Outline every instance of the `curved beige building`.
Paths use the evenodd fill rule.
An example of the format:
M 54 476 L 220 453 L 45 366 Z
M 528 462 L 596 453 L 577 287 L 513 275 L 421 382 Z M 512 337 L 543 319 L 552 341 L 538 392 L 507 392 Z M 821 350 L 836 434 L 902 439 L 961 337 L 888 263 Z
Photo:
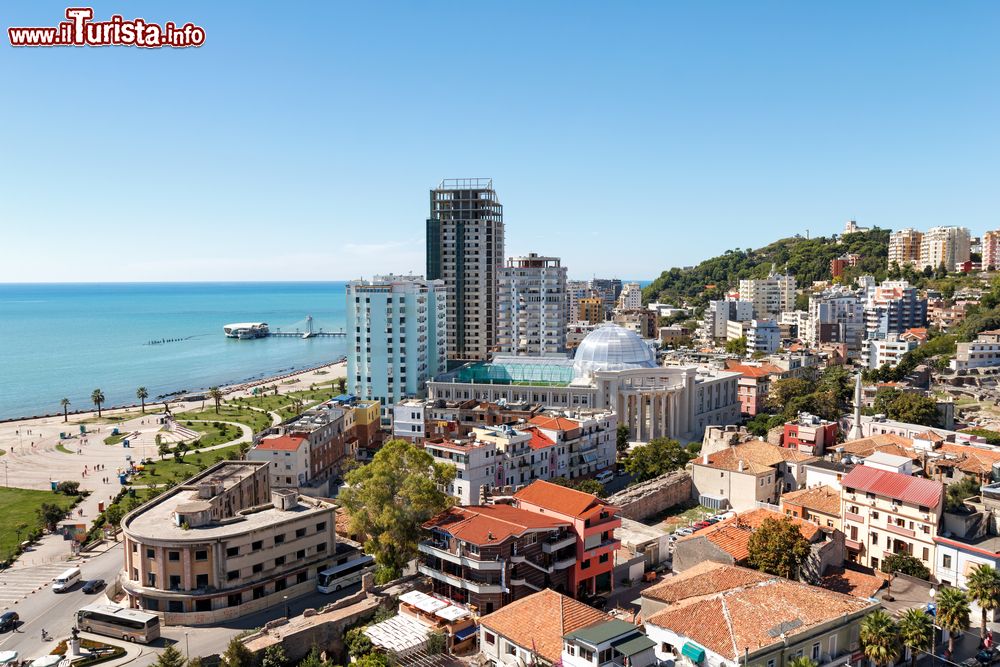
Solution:
M 238 617 L 314 590 L 317 573 L 335 563 L 334 505 L 299 495 L 291 489 L 270 490 L 267 461 L 228 461 L 219 463 L 125 516 L 122 523 L 125 542 L 123 584 L 130 607 L 159 613 L 167 624 L 205 624 Z

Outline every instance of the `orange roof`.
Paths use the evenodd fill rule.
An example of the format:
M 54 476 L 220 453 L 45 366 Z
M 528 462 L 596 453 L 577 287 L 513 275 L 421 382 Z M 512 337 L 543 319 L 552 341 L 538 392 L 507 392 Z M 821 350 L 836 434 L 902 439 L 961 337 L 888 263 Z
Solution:
M 566 516 L 579 517 L 589 514 L 598 508 L 606 507 L 614 511 L 616 509 L 593 495 L 542 480 L 537 480 L 513 494 L 517 500 L 553 511 Z
M 556 443 L 537 428 L 522 429 L 522 432 L 531 433 L 531 439 L 529 442 L 529 446 L 534 450 L 544 449 L 552 446 Z
M 746 377 L 755 378 L 766 377 L 772 374 L 779 374 L 785 372 L 781 368 L 769 363 L 763 363 L 759 366 L 753 365 L 742 364 L 734 360 L 726 360 L 727 370 L 740 373 Z
M 889 433 L 885 433 L 843 443 L 844 452 L 861 457 L 866 457 L 876 452 L 883 452 L 913 458 L 912 443 L 911 439 Z
M 678 542 L 684 542 L 699 538 L 706 538 L 716 546 L 732 556 L 735 562 L 741 562 L 748 559 L 750 537 L 766 519 L 788 520 L 797 525 L 803 537 L 811 542 L 821 529 L 816 525 L 798 518 L 789 516 L 764 508 L 759 508 L 744 512 L 714 525 L 703 529 L 692 535 L 681 538 Z
M 259 450 L 270 451 L 296 451 L 307 439 L 299 436 L 281 435 L 276 437 L 267 437 L 263 439 L 254 447 Z
M 422 525 L 427 529 L 435 528 L 444 531 L 461 540 L 479 545 L 497 544 L 512 536 L 518 536 L 533 530 L 555 529 L 561 527 L 570 527 L 569 522 L 561 521 L 556 518 L 516 508 L 508 505 L 453 507 L 439 514 Z
M 957 456 L 960 460 L 954 465 L 964 472 L 982 475 L 992 472 L 993 465 L 1000 462 L 1000 451 L 971 446 L 952 443 L 943 443 L 937 451 Z M 936 460 L 937 464 L 950 462 L 946 460 Z
M 564 636 L 581 628 L 612 620 L 611 616 L 583 603 L 549 589 L 545 589 L 513 602 L 481 618 L 480 622 L 483 627 L 502 636 L 526 650 L 533 650 L 550 663 L 555 665 L 560 661 Z
M 932 430 L 929 430 L 915 435 L 914 438 L 915 439 L 927 440 L 933 442 L 944 442 L 945 438 Z
M 879 604 L 809 585 L 763 574 L 764 580 L 758 578 L 713 594 L 683 599 L 646 619 L 645 624 L 665 628 L 710 650 L 735 663 L 740 662 L 745 649 L 752 653 L 764 648 L 784 644 L 778 628 L 789 638 L 812 632 L 818 627 L 848 615 L 865 613 Z M 698 588 L 696 579 L 686 581 L 693 588 Z M 700 575 L 704 577 L 715 576 L 710 572 Z M 732 570 L 742 569 L 725 566 Z
M 529 420 L 530 423 L 542 428 L 559 431 L 566 431 L 580 428 L 580 424 L 575 420 L 563 417 L 550 417 L 542 415 L 538 415 Z
M 780 447 L 758 440 L 752 440 L 747 442 L 729 447 L 709 455 L 707 465 L 714 468 L 735 471 L 739 471 L 741 461 L 744 471 L 751 474 L 757 474 L 767 472 L 783 461 L 792 461 L 799 462 L 817 458 L 794 449 Z M 706 465 L 701 458 L 693 460 L 695 465 Z
M 823 485 L 811 488 L 793 491 L 781 495 L 781 505 L 791 504 L 820 513 L 839 517 L 840 513 L 841 497 L 839 492 L 831 486 Z
M 886 581 L 873 570 L 869 573 L 841 567 L 841 568 L 830 568 L 822 578 L 820 585 L 826 589 L 860 598 L 872 598 Z
M 680 573 L 642 591 L 641 597 L 670 604 L 686 600 L 715 594 L 743 586 L 769 580 L 772 576 L 756 570 L 722 564 L 710 561 L 703 561 Z

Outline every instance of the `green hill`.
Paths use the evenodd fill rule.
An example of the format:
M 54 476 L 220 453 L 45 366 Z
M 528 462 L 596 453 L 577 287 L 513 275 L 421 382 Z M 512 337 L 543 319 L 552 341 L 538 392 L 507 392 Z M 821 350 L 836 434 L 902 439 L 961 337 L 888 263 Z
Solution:
M 885 278 L 887 267 L 887 252 L 890 230 L 875 228 L 870 231 L 843 235 L 836 239 L 829 237 L 806 238 L 798 236 L 779 240 L 759 249 L 736 249 L 726 251 L 723 255 L 708 259 L 689 269 L 672 268 L 664 272 L 642 291 L 645 302 L 658 301 L 678 304 L 685 301 L 703 306 L 708 300 L 722 298 L 726 292 L 736 288 L 740 279 L 766 277 L 772 269 L 794 275 L 800 287 L 809 285 L 814 281 L 831 279 L 830 261 L 846 253 L 857 253 L 861 258 L 858 267 L 849 267 L 844 276 L 848 281 L 862 274 L 871 274 L 880 280 Z

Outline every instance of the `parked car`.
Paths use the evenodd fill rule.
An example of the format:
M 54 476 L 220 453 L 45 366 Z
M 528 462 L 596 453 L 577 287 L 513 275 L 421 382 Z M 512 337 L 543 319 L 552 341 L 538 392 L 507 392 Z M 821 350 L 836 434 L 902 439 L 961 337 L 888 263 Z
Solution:
M 595 595 L 586 599 L 585 603 L 599 610 L 604 610 L 607 606 L 608 602 L 608 598 L 604 596 L 600 595 Z
M 706 521 L 699 521 L 692 525 L 693 531 L 698 531 L 707 527 L 711 526 L 712 524 Z
M 688 536 L 694 533 L 693 529 L 689 527 L 685 527 L 675 531 L 673 534 L 679 537 L 683 537 Z
M 89 580 L 82 586 L 82 591 L 87 594 L 92 594 L 96 593 L 102 589 L 105 585 L 105 580 L 101 579 L 92 579 L 94 580 Z
M 19 615 L 13 611 L 8 611 L 0 615 L 0 632 L 12 631 L 17 628 L 19 620 Z
M 975 656 L 976 660 L 984 667 L 1000 662 L 1000 650 L 994 647 L 990 647 L 982 650 Z

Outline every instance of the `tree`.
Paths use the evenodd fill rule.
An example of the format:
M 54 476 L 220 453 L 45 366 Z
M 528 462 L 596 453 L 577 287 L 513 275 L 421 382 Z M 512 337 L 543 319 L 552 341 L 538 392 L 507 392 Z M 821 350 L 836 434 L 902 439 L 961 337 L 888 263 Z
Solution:
M 112 527 L 114 540 L 117 541 L 117 531 L 124 515 L 122 508 L 118 504 L 114 503 L 106 508 L 104 512 L 105 522 Z
M 886 556 L 883 560 L 880 566 L 881 571 L 888 574 L 901 573 L 921 579 L 926 581 L 930 579 L 930 572 L 926 566 L 918 559 L 908 554 L 902 553 L 894 553 Z
M 187 663 L 187 667 L 203 667 L 203 662 L 201 657 L 196 656 L 190 658 Z
M 157 451 L 160 456 L 162 461 L 164 459 L 166 454 L 169 453 L 170 449 L 168 444 L 162 441 L 162 438 L 160 434 L 155 435 L 155 444 L 157 448 Z
M 66 513 L 60 506 L 53 503 L 43 503 L 37 510 L 38 517 L 49 530 L 54 530 L 58 524 L 64 517 Z
M 860 627 L 860 639 L 865 656 L 871 660 L 877 665 L 888 665 L 893 662 L 897 654 L 898 638 L 898 627 L 889 614 L 880 609 L 867 615 L 862 621 Z
M 222 400 L 224 396 L 223 392 L 216 386 L 214 386 L 209 389 L 208 393 L 209 397 L 213 399 L 215 406 L 215 412 L 218 414 L 220 411 L 220 405 Z
M 453 500 L 443 490 L 455 478 L 455 468 L 451 465 L 435 463 L 431 455 L 422 448 L 401 440 L 390 440 L 376 453 L 371 463 L 356 468 L 347 473 L 345 486 L 339 496 L 349 516 L 351 533 L 368 536 L 365 546 L 366 552 L 374 556 L 378 569 L 375 577 L 382 583 L 396 578 L 408 562 L 417 555 L 417 544 L 421 536 L 421 525 L 451 505 Z
M 955 636 L 969 628 L 970 622 L 970 611 L 968 598 L 965 593 L 959 589 L 948 587 L 939 589 L 936 599 L 936 616 L 938 625 L 949 632 L 948 648 L 949 656 L 953 654 Z
M 814 391 L 814 385 L 806 380 L 801 378 L 788 378 L 772 383 L 768 396 L 768 401 L 773 409 L 779 412 L 783 412 L 787 404 L 796 398 L 807 396 Z
M 57 492 L 70 496 L 79 495 L 80 482 L 73 480 L 66 480 L 59 483 L 56 488 Z
M 346 650 L 351 657 L 356 659 L 368 654 L 375 648 L 368 636 L 364 634 L 364 629 L 359 626 L 348 631 L 345 635 L 344 641 Z
M 145 401 L 148 396 L 148 392 L 145 386 L 139 386 L 136 391 L 136 396 L 141 402 L 141 408 L 142 414 L 145 414 Z
M 964 477 L 956 483 L 951 484 L 946 487 L 945 510 L 952 511 L 961 508 L 965 500 L 979 494 L 980 492 L 980 480 L 972 474 Z
M 918 652 L 931 650 L 933 643 L 934 628 L 932 619 L 923 609 L 909 608 L 904 611 L 898 623 L 898 630 L 901 641 L 911 652 L 911 667 L 915 667 Z
M 68 422 L 68 407 L 71 403 L 68 398 L 61 398 L 60 404 L 63 410 L 64 416 L 64 422 Z
M 275 644 L 268 647 L 265 651 L 261 663 L 262 667 L 290 667 L 290 662 L 281 644 Z
M 629 448 L 629 438 L 630 434 L 628 426 L 619 423 L 616 430 L 616 448 L 619 460 L 620 459 L 624 458 Z
M 253 667 L 255 661 L 253 653 L 235 636 L 230 641 L 226 649 L 221 658 L 221 661 L 224 667 Z
M 390 663 L 388 658 L 384 653 L 378 652 L 371 652 L 355 662 L 355 667 L 389 667 Z
M 637 481 L 644 481 L 684 467 L 690 459 L 688 452 L 675 440 L 664 438 L 655 438 L 647 444 L 636 447 L 631 450 L 625 460 L 625 469 L 634 476 Z
M 154 663 L 154 667 L 185 667 L 185 657 L 177 650 L 173 644 L 167 644 L 163 652 L 161 652 Z
M 1000 573 L 990 565 L 980 564 L 973 568 L 967 577 L 967 591 L 969 598 L 981 608 L 981 639 L 985 640 L 988 631 L 988 613 L 1000 607 Z
M 747 347 L 747 340 L 745 336 L 742 336 L 738 338 L 727 340 L 724 347 L 725 351 L 730 354 L 735 354 L 742 355 L 746 353 Z
M 789 667 L 818 667 L 817 663 L 807 656 L 799 656 L 792 659 L 788 662 Z
M 893 420 L 933 427 L 938 426 L 939 420 L 935 399 L 912 392 L 902 392 L 888 407 L 887 416 Z
M 767 573 L 793 579 L 797 577 L 800 567 L 810 553 L 810 544 L 802 535 L 798 526 L 786 517 L 781 519 L 766 518 L 749 538 L 748 547 L 749 554 L 748 561 L 751 566 Z
M 97 408 L 98 412 L 98 417 L 101 417 L 102 413 L 102 405 L 106 400 L 104 395 L 100 388 L 93 390 L 91 397 L 92 403 L 94 403 Z
M 174 448 L 174 458 L 179 461 L 183 461 L 183 457 L 189 448 L 188 444 L 184 442 L 179 442 Z
M 593 479 L 584 479 L 577 483 L 575 488 L 582 492 L 592 494 L 601 498 L 605 497 L 606 493 L 606 490 L 603 484 Z

